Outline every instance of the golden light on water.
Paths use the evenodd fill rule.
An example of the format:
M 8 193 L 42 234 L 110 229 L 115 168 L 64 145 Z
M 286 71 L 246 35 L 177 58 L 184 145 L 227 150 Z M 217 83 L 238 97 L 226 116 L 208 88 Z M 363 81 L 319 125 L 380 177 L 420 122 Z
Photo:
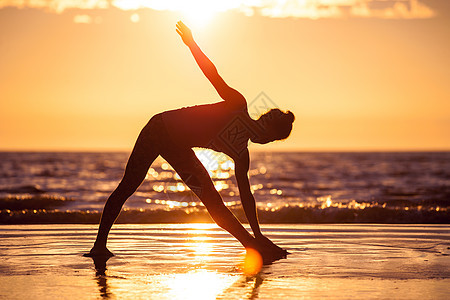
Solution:
M 325 194 L 311 199 L 295 196 L 290 188 L 276 189 L 269 183 L 258 183 L 250 186 L 252 193 L 266 197 L 267 201 L 260 201 L 257 205 L 258 209 L 267 212 L 279 212 L 284 213 L 281 210 L 298 207 L 308 209 L 321 209 L 326 210 L 340 209 L 363 210 L 378 207 L 391 210 L 446 211 L 446 207 L 428 206 L 419 205 L 408 207 L 401 205 L 389 205 L 385 202 L 370 201 L 358 201 L 354 199 L 335 199 L 329 194 Z M 161 162 L 161 165 L 149 169 L 146 180 L 155 181 L 151 186 L 152 191 L 158 193 L 163 193 L 166 195 L 155 195 L 160 199 L 155 199 L 150 195 L 144 200 L 148 208 L 153 209 L 172 209 L 174 208 L 183 209 L 188 213 L 204 210 L 202 202 L 191 193 L 189 187 L 182 181 L 180 177 L 167 162 Z M 234 197 L 238 195 L 236 186 L 231 179 L 233 175 L 235 166 L 233 161 L 226 155 L 210 150 L 197 148 L 195 151 L 196 155 L 207 171 L 213 180 L 214 187 L 224 198 L 225 205 L 233 209 L 241 202 L 229 197 Z M 265 166 L 260 165 L 254 167 L 249 170 L 249 176 L 255 176 L 264 175 L 267 170 Z
M 214 185 L 216 189 L 216 190 L 220 192 L 221 190 L 229 188 L 229 185 L 224 181 L 217 181 L 213 183 L 215 184 Z
M 237 280 L 236 276 L 225 274 L 220 274 L 216 272 L 202 269 L 197 270 L 193 270 L 186 273 L 172 275 L 167 279 L 166 284 L 170 290 L 168 293 L 169 299 L 200 300 L 205 299 L 214 299 L 221 293 L 233 284 Z
M 220 153 L 207 149 L 195 149 L 195 153 L 197 157 L 211 176 L 214 178 L 222 179 L 226 179 L 230 177 L 233 169 L 234 171 L 234 162 L 229 157 L 222 153 Z
M 196 232 L 196 236 L 191 237 L 187 243 L 186 241 L 186 243 L 193 252 L 195 256 L 196 260 L 203 261 L 207 260 L 210 255 L 212 255 L 213 251 L 213 243 L 209 242 L 210 238 L 202 234 L 201 231 L 200 227 L 194 226 L 198 228 L 199 228 Z

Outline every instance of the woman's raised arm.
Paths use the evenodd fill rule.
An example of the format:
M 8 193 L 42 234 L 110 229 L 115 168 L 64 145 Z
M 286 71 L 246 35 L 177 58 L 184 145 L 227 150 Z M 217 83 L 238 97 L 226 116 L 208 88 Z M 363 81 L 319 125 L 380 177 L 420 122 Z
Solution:
M 226 101 L 236 104 L 244 104 L 246 103 L 245 99 L 241 93 L 227 85 L 226 83 L 218 73 L 217 69 L 207 56 L 203 52 L 194 40 L 191 30 L 183 23 L 180 20 L 176 25 L 176 30 L 182 39 L 184 43 L 188 46 L 195 60 L 200 68 L 204 74 L 214 87 L 218 93 L 221 98 Z

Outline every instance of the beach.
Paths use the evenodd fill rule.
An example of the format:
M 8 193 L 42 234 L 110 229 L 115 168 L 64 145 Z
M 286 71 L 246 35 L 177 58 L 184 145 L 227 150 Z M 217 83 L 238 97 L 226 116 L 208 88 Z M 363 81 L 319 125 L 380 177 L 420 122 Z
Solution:
M 97 262 L 97 267 L 91 258 L 83 257 L 93 244 L 97 229 L 97 225 L 0 225 L 0 299 L 7 299 L 256 299 L 448 299 L 450 292 L 450 225 L 332 224 L 315 225 L 309 224 L 276 225 L 264 224 L 262 228 L 265 234 L 291 253 L 288 257 L 264 266 L 257 274 L 245 274 L 241 267 L 246 251 L 227 233 L 212 223 L 199 224 L 119 224 L 114 226 L 111 232 L 108 247 L 115 255 L 106 262 L 106 269 Z

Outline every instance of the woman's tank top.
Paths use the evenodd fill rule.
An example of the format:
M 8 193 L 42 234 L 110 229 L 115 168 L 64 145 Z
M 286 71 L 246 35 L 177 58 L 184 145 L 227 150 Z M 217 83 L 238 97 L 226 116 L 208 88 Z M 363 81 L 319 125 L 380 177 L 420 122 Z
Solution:
M 162 115 L 167 131 L 174 142 L 182 146 L 195 147 L 202 147 L 214 149 L 213 145 L 220 145 L 224 143 L 235 143 L 236 141 L 229 140 L 230 132 L 239 133 L 239 126 L 242 134 L 242 125 L 248 117 L 247 109 L 245 105 L 238 108 L 232 106 L 228 103 L 223 101 L 216 103 L 189 107 L 163 112 Z M 248 137 L 247 135 L 241 143 L 245 143 L 245 148 L 247 147 Z M 227 145 L 236 148 L 237 146 Z

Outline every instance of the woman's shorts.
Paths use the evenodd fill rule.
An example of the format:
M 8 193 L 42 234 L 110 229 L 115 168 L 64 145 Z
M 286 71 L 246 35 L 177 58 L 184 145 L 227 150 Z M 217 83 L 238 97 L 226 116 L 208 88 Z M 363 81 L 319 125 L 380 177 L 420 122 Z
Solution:
M 145 148 L 154 153 L 155 150 L 160 155 L 171 165 L 181 178 L 197 196 L 201 197 L 205 190 L 215 190 L 210 177 L 208 173 L 196 156 L 194 152 L 190 147 L 182 146 L 173 141 L 168 132 L 161 113 L 152 117 L 148 123 L 143 129 L 139 138 L 141 142 L 145 144 Z

